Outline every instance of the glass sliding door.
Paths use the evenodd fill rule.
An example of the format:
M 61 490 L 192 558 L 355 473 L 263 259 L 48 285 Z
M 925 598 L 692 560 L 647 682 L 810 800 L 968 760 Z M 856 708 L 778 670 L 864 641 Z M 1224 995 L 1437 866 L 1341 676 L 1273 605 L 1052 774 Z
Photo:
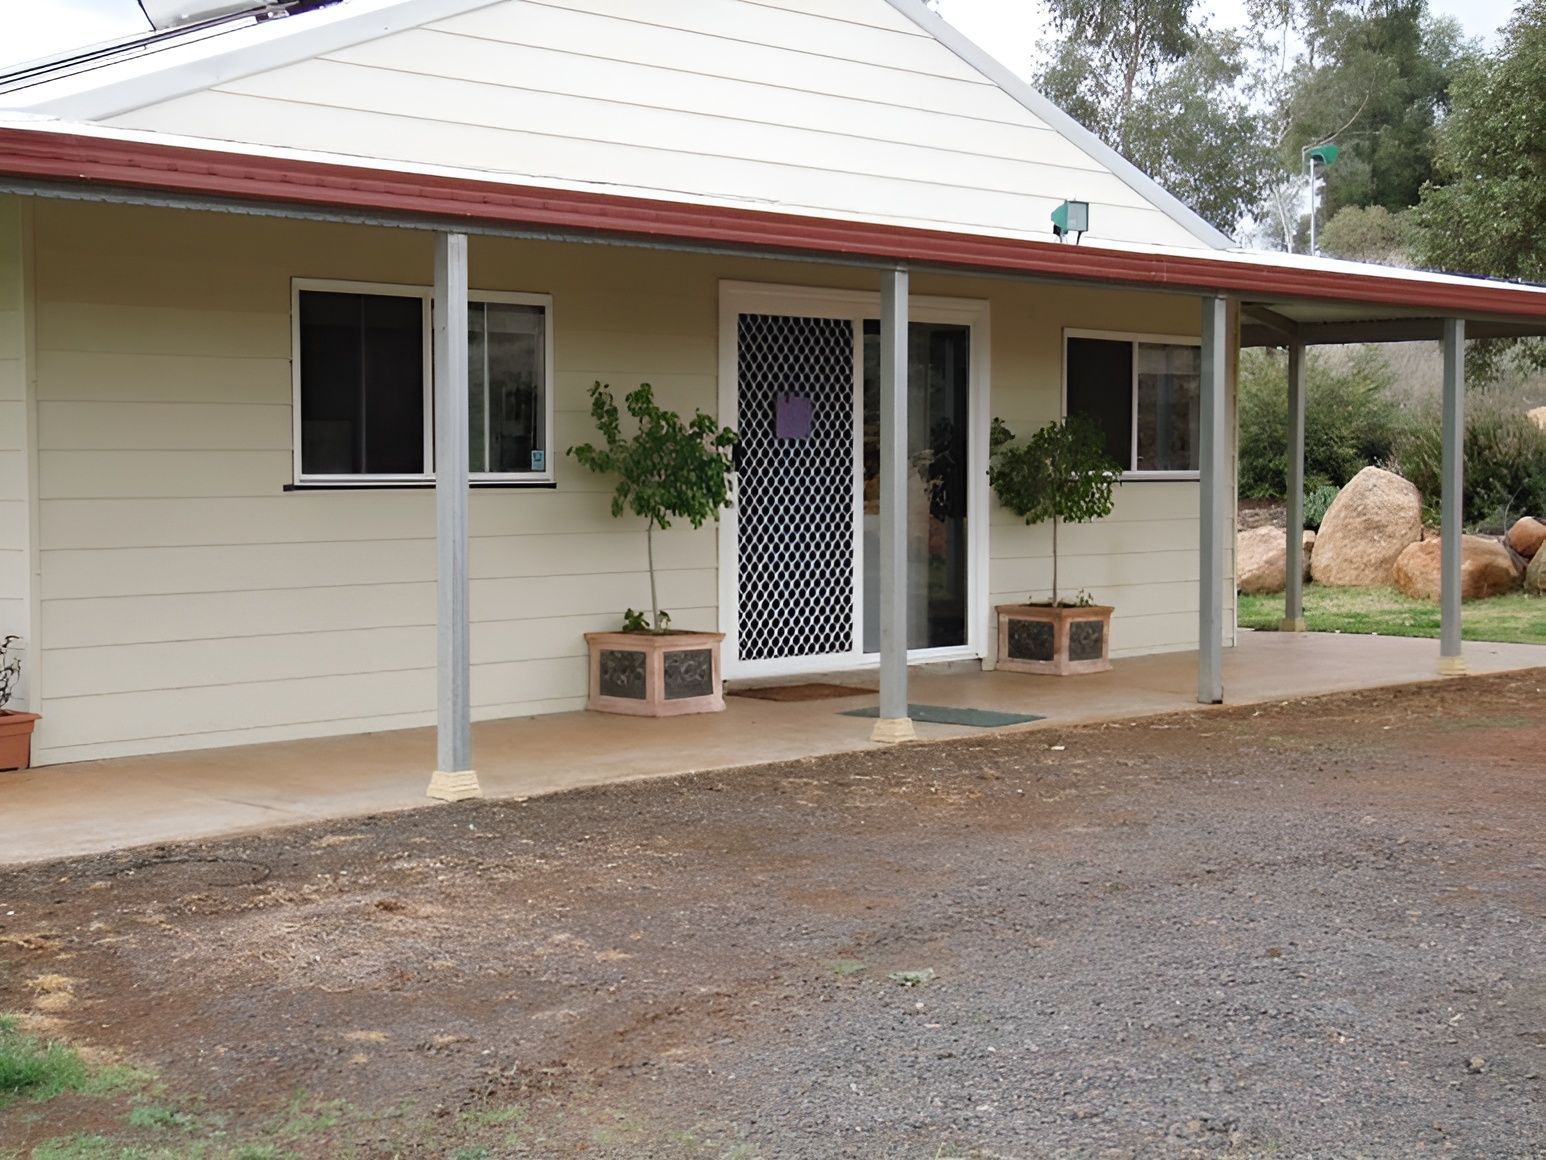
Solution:
M 907 475 L 909 649 L 962 647 L 968 643 L 969 566 L 968 508 L 969 488 L 968 461 L 971 327 L 957 324 L 913 322 L 909 326 L 908 471 Z M 879 497 L 880 333 L 878 320 L 865 320 L 863 341 L 863 648 L 867 653 L 879 652 Z

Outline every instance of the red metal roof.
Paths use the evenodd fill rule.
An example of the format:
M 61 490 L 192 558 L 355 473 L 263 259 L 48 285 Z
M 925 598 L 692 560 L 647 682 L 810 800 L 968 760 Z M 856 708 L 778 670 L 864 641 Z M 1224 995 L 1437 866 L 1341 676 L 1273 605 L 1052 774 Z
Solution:
M 745 247 L 811 256 L 842 255 L 883 261 L 1225 295 L 1259 301 L 1334 301 L 1429 311 L 1436 315 L 1516 319 L 1546 324 L 1546 295 L 1540 288 L 1484 280 L 1335 268 L 1333 264 L 1293 265 L 1240 253 L 1187 255 L 996 237 L 602 193 L 517 185 L 510 183 L 39 129 L 0 127 L 0 176 L 308 207 L 325 207 L 503 226 L 573 231 L 615 238 Z

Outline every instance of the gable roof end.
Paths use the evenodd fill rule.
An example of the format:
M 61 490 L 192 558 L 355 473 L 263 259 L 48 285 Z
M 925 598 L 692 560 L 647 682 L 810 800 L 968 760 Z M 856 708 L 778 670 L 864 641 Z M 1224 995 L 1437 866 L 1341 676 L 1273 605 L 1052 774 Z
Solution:
M 886 0 L 895 9 L 923 28 L 973 68 L 986 76 L 1020 104 L 1100 162 L 1178 224 L 1212 248 L 1235 249 L 1237 244 L 1110 146 L 933 11 L 921 0 Z

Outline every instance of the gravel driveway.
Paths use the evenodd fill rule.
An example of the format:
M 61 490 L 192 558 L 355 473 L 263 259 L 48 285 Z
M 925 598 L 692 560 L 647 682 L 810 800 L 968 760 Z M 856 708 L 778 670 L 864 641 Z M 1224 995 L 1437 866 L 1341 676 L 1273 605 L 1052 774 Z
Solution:
M 0 1010 L 31 1012 L 32 1025 L 156 1071 L 165 1102 L 189 1110 L 178 1144 L 218 1149 L 244 1142 L 300 1157 L 874 1157 L 1546 1157 L 1546 670 L 1404 689 L 1067 730 L 1001 735 L 508 803 L 479 803 L 0 872 Z M 72 1097 L 0 1108 L 0 1151 L 87 1130 L 138 1148 L 167 1139 L 125 1121 L 131 1097 Z M 70 977 L 69 1002 L 33 1011 L 47 974 Z

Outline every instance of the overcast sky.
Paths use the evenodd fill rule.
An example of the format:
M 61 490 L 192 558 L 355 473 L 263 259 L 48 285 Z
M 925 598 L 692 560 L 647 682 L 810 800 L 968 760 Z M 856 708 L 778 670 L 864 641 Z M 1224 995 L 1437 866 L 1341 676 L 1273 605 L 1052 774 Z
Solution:
M 0 47 L 0 64 L 26 60 L 142 30 L 147 26 L 136 0 L 7 0 L 0 22 L 6 33 Z M 941 14 L 1019 73 L 1026 72 L 1041 21 L 1041 11 L 1036 0 L 938 0 Z M 1512 13 L 1513 0 L 1430 0 L 1432 10 L 1459 18 L 1469 35 L 1490 39 Z M 1243 0 L 1204 0 L 1219 24 L 1237 23 L 1243 18 Z

